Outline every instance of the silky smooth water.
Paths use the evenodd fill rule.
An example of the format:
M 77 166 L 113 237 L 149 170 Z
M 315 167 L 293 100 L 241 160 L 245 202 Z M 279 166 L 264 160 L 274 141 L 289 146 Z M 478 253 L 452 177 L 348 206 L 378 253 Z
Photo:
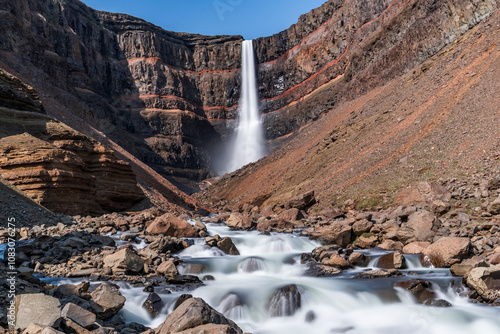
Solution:
M 266 151 L 262 121 L 259 109 L 259 104 L 257 90 L 253 44 L 252 40 L 247 40 L 242 42 L 241 59 L 242 57 L 242 76 L 241 95 L 239 103 L 237 126 L 231 151 L 230 156 L 224 167 L 224 172 L 231 172 L 249 163 L 254 162 L 266 155 Z
M 354 278 L 355 274 L 371 268 L 355 268 L 335 277 L 322 278 L 305 276 L 306 266 L 300 263 L 300 254 L 314 250 L 319 244 L 304 237 L 291 234 L 280 234 L 262 235 L 256 231 L 231 231 L 224 224 L 207 224 L 209 235 L 230 236 L 242 255 L 236 256 L 225 255 L 220 249 L 207 247 L 202 239 L 196 239 L 194 245 L 177 254 L 185 261 L 178 269 L 184 274 L 193 274 L 190 270 L 190 265 L 197 264 L 199 278 L 209 274 L 214 277 L 215 281 L 204 281 L 205 285 L 188 293 L 201 298 L 233 320 L 245 331 L 255 333 L 364 333 L 384 334 L 391 333 L 500 333 L 500 308 L 489 307 L 470 303 L 452 288 L 451 283 L 460 281 L 451 276 L 448 269 L 431 269 L 422 267 L 416 255 L 407 256 L 408 269 L 402 271 L 409 275 L 398 278 L 363 280 Z M 175 301 L 183 291 L 166 294 L 159 293 L 166 305 L 159 317 L 152 319 L 140 306 L 148 295 L 140 289 L 123 286 L 121 291 L 128 299 L 122 314 L 130 320 L 143 323 L 154 328 L 159 325 L 172 310 Z M 432 281 L 439 298 L 449 301 L 454 306 L 446 308 L 431 307 L 418 304 L 409 292 L 391 287 L 396 280 L 407 280 L 414 278 L 422 278 Z M 290 284 L 296 284 L 301 294 L 301 307 L 292 316 L 270 317 L 270 302 L 275 290 Z M 374 269 L 378 258 L 388 251 L 371 250 L 362 252 L 372 257 L 371 265 Z
M 165 306 L 156 318 L 152 318 L 142 306 L 149 293 L 143 291 L 143 287 L 133 287 L 123 282 L 119 282 L 121 292 L 126 298 L 126 303 L 120 314 L 129 322 L 138 322 L 154 328 L 160 325 L 172 310 L 175 302 L 182 293 L 189 293 L 196 297 L 200 297 L 227 317 L 235 321 L 244 331 L 259 334 L 267 333 L 300 334 L 330 333 L 367 334 L 446 333 L 473 334 L 477 333 L 500 334 L 500 308 L 469 303 L 453 286 L 452 282 L 459 282 L 460 278 L 452 277 L 448 269 L 431 269 L 422 267 L 417 255 L 406 256 L 408 269 L 402 270 L 407 276 L 397 278 L 375 279 L 354 279 L 356 273 L 375 268 L 379 257 L 388 252 L 381 250 L 362 250 L 365 254 L 371 257 L 370 268 L 354 268 L 334 277 L 310 277 L 305 275 L 307 267 L 300 263 L 301 254 L 311 251 L 320 244 L 303 237 L 292 234 L 277 234 L 263 235 L 256 231 L 232 231 L 224 224 L 206 224 L 210 235 L 230 236 L 242 255 L 235 256 L 227 255 L 219 249 L 205 245 L 204 239 L 194 239 L 194 245 L 177 254 L 185 262 L 177 267 L 182 274 L 194 274 L 201 278 L 209 274 L 216 279 L 192 291 L 176 291 L 173 286 L 156 287 L 154 291 L 161 296 Z M 432 282 L 439 298 L 451 303 L 452 307 L 442 308 L 426 306 L 417 303 L 410 293 L 400 288 L 393 288 L 394 281 L 407 279 L 422 278 Z M 270 315 L 270 302 L 276 290 L 295 283 L 301 295 L 301 306 L 293 315 L 276 317 Z M 75 280 L 58 280 L 51 279 L 51 283 L 78 282 Z M 196 267 L 196 274 L 190 271 Z

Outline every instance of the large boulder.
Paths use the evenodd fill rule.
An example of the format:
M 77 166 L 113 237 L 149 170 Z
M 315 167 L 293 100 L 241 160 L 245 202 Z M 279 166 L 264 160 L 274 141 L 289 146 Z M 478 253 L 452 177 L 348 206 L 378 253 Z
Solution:
M 231 213 L 230 217 L 227 219 L 226 224 L 227 226 L 240 229 L 250 229 L 252 226 L 253 221 L 250 215 L 242 213 Z
M 150 234 L 162 234 L 166 236 L 176 237 L 180 237 L 193 238 L 199 236 L 197 230 L 190 224 L 186 221 L 175 216 L 174 214 L 167 213 L 157 218 L 147 227 L 146 231 Z
M 271 298 L 269 305 L 269 315 L 272 317 L 290 316 L 294 314 L 301 306 L 301 294 L 298 288 L 295 284 L 285 286 L 276 290 Z
M 113 273 L 137 273 L 143 270 L 144 266 L 144 260 L 140 256 L 135 253 L 135 251 L 129 248 L 122 248 L 116 252 L 105 257 L 103 261 L 104 265 L 112 269 Z
M 95 290 L 91 292 L 91 296 L 92 300 L 95 304 L 93 304 L 93 310 L 100 319 L 105 319 L 109 318 L 119 312 L 123 307 L 125 303 L 126 299 L 120 292 L 118 288 L 114 285 L 106 283 L 101 283 Z
M 435 234 L 434 230 L 436 230 L 439 226 L 439 220 L 430 212 L 426 210 L 417 211 L 409 216 L 406 226 L 414 231 L 414 235 L 417 241 L 429 241 Z
M 376 267 L 380 268 L 385 269 L 402 269 L 406 268 L 406 262 L 404 256 L 403 256 L 401 251 L 395 251 L 397 252 L 390 253 L 383 255 L 378 259 Z
M 493 302 L 500 299 L 500 265 L 494 265 L 496 266 L 484 267 L 479 267 L 473 268 L 466 274 L 465 278 L 466 284 L 477 292 L 485 301 L 489 302 Z
M 454 237 L 445 237 L 432 244 L 424 250 L 422 260 L 425 261 L 429 261 L 435 267 L 449 267 L 456 263 L 457 263 L 464 259 L 468 256 L 470 245 L 470 241 L 468 238 Z
M 236 324 L 214 309 L 200 298 L 189 298 L 176 308 L 155 331 L 156 334 L 185 333 L 212 333 L 216 334 L 221 333 L 242 333 L 242 331 Z M 207 327 L 216 330 L 212 332 L 207 331 Z M 219 325 L 215 326 L 206 326 L 208 325 Z
M 294 208 L 301 210 L 304 210 L 313 205 L 316 203 L 315 195 L 314 191 L 310 191 L 303 194 L 297 196 L 289 200 L 285 203 L 285 209 L 289 209 Z
M 21 294 L 16 297 L 15 302 L 16 318 L 15 329 L 26 329 L 32 322 L 42 326 L 52 326 L 57 325 L 61 317 L 61 305 L 59 300 L 53 297 L 40 293 L 35 294 Z
M 347 245 L 351 243 L 352 237 L 352 228 L 347 224 L 339 223 L 338 222 L 318 228 L 310 234 L 312 238 L 321 240 L 323 242 L 329 244 L 336 244 L 342 247 L 346 247 Z

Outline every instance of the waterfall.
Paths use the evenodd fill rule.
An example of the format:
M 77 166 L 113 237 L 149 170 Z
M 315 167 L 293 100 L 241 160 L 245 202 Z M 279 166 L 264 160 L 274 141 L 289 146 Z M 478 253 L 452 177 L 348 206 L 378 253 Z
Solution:
M 253 44 L 252 40 L 244 40 L 242 44 L 241 56 L 242 60 L 242 81 L 241 94 L 238 112 L 238 122 L 231 154 L 226 171 L 231 172 L 238 169 L 247 164 L 258 160 L 266 155 L 265 143 L 263 131 L 262 120 L 259 111 L 259 104 L 257 90 Z

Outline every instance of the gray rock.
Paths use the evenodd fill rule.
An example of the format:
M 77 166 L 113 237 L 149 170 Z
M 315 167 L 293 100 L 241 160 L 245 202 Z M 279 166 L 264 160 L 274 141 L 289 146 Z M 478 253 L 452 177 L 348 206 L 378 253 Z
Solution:
M 465 278 L 466 284 L 473 289 L 485 300 L 489 302 L 493 302 L 500 298 L 500 264 L 495 266 L 487 267 L 477 267 L 470 270 L 467 274 Z
M 96 315 L 86 310 L 79 306 L 72 303 L 67 303 L 63 309 L 61 315 L 72 320 L 81 326 L 87 328 L 91 326 L 96 320 Z
M 61 316 L 60 302 L 56 298 L 40 293 L 35 294 L 21 294 L 16 297 L 16 329 L 26 329 L 32 322 L 42 326 L 53 326 L 59 323 Z
M 139 256 L 132 250 L 128 248 L 124 248 L 111 255 L 106 256 L 103 261 L 104 265 L 112 269 L 113 273 L 119 273 L 126 272 L 137 273 L 143 270 L 144 266 L 144 260 Z
M 95 290 L 91 292 L 92 300 L 96 303 L 92 306 L 95 308 L 95 312 L 100 319 L 106 319 L 114 315 L 120 311 L 123 307 L 125 303 L 126 299 L 120 292 L 118 288 L 113 285 L 105 283 L 101 283 Z

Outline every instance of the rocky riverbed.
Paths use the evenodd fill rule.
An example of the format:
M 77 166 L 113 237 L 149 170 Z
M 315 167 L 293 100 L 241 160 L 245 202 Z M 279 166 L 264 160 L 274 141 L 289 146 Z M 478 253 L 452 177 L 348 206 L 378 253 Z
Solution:
M 306 303 L 303 290 L 309 291 L 306 277 L 349 279 L 368 287 L 383 279 L 390 280 L 391 289 L 407 291 L 415 303 L 432 307 L 454 305 L 442 292 L 449 288 L 453 293 L 474 303 L 486 304 L 497 313 L 500 300 L 500 180 L 493 178 L 470 186 L 457 180 L 447 180 L 440 183 L 424 182 L 408 192 L 401 202 L 406 205 L 373 211 L 357 211 L 348 201 L 341 208 L 326 208 L 319 212 L 309 209 L 315 202 L 314 193 L 303 194 L 279 206 L 265 208 L 249 207 L 241 212 L 225 212 L 207 217 L 187 214 L 179 216 L 154 209 L 132 213 L 116 213 L 95 217 L 67 216 L 56 226 L 37 225 L 17 229 L 16 239 L 17 295 L 17 331 L 25 333 L 167 333 L 173 331 L 187 333 L 242 333 L 242 329 L 231 320 L 240 319 L 246 327 L 259 332 L 254 316 L 238 317 L 234 312 L 234 306 L 243 307 L 245 298 L 235 294 L 229 303 L 233 307 L 225 307 L 210 301 L 225 299 L 228 292 L 216 298 L 203 287 L 207 284 L 215 292 L 223 282 L 234 283 L 234 273 L 264 272 L 273 278 L 265 284 L 276 287 L 269 294 L 270 317 L 292 316 Z M 8 288 L 6 263 L 2 262 L 1 303 L 6 306 Z M 297 279 L 297 284 L 287 279 L 280 284 L 275 283 L 277 271 L 268 267 L 277 266 Z M 138 298 L 140 312 L 125 306 L 127 298 Z M 0 230 L 3 258 L 8 235 L 8 230 Z M 2 308 L 0 324 L 6 331 L 8 309 Z M 130 312 L 144 313 L 148 316 L 134 318 Z M 436 289 L 436 281 L 448 286 L 442 290 Z M 318 311 L 312 311 L 306 318 L 312 321 Z M 285 254 L 280 257 L 258 254 Z M 168 313 L 165 322 L 157 322 Z M 236 261 L 234 268 L 226 261 Z M 206 298 L 193 298 L 189 293 Z M 139 291 L 142 297 L 129 291 Z

